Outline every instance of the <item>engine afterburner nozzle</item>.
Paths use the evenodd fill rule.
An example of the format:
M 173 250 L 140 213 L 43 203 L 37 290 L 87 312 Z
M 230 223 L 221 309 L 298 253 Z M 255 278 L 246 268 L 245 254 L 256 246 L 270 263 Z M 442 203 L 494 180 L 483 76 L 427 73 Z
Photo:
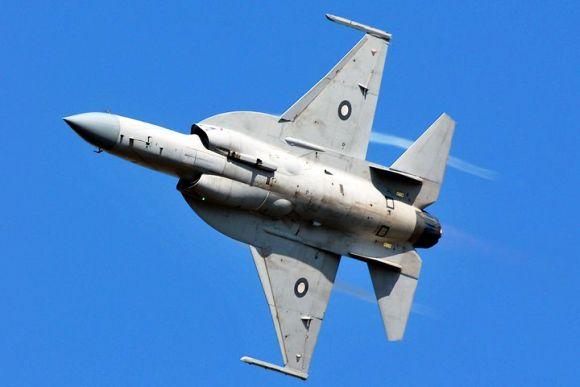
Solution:
M 416 227 L 413 234 L 410 239 L 410 241 L 414 247 L 421 248 L 428 248 L 434 246 L 439 240 L 442 235 L 442 228 L 438 219 L 426 212 L 422 211 L 423 212 L 417 212 L 417 218 Z

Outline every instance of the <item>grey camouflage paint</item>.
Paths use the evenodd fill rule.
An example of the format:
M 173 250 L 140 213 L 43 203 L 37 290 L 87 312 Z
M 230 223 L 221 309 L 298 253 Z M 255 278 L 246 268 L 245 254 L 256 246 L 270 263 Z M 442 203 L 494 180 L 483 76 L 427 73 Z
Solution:
M 66 122 L 84 139 L 101 149 L 145 167 L 179 177 L 177 188 L 190 206 L 202 219 L 221 233 L 249 245 L 272 316 L 282 355 L 284 367 L 243 356 L 242 361 L 304 379 L 308 377 L 309 366 L 341 257 L 350 257 L 367 263 L 389 341 L 403 338 L 422 263 L 414 247 L 427 247 L 436 243 L 441 234 L 440 223 L 423 209 L 438 199 L 455 124 L 445 113 L 389 168 L 370 163 L 365 159 L 391 34 L 343 18 L 327 15 L 330 20 L 364 31 L 365 35 L 327 75 L 279 117 L 255 112 L 233 112 L 216 115 L 193 125 L 191 134 L 180 133 L 141 121 L 106 113 L 86 113 L 65 118 Z

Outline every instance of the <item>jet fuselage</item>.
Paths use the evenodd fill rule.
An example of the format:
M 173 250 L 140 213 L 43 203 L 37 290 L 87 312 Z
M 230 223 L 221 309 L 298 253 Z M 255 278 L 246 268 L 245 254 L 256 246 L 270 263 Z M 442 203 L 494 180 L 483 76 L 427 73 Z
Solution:
M 439 221 L 423 210 L 439 199 L 456 122 L 444 112 L 389 167 L 366 162 L 367 152 L 388 50 L 392 37 L 390 33 L 349 19 L 327 14 L 328 20 L 365 34 L 327 74 L 279 116 L 243 111 L 218 114 L 193 125 L 189 135 L 113 114 L 89 113 L 66 117 L 65 121 L 84 139 L 98 148 L 135 163 L 180 178 L 176 186 L 188 204 L 205 222 L 227 236 L 248 244 L 271 314 L 282 356 L 283 366 L 246 356 L 240 358 L 244 362 L 306 380 L 313 353 L 342 255 L 358 259 L 367 265 L 388 341 L 403 340 L 423 261 L 415 249 L 434 246 L 442 235 Z
M 224 234 L 248 244 L 259 246 L 259 233 L 263 231 L 338 254 L 359 258 L 387 256 L 410 245 L 435 244 L 440 235 L 440 226 L 425 230 L 425 213 L 409 204 L 384 195 L 369 180 L 325 164 L 318 155 L 329 151 L 311 150 L 310 157 L 299 157 L 283 148 L 288 146 L 285 142 L 277 147 L 226 128 L 200 124 L 194 126 L 196 134 L 187 135 L 144 122 L 108 113 L 86 113 L 66 118 L 67 123 L 82 137 L 101 149 L 145 167 L 179 177 L 178 188 L 192 207 L 204 220 Z M 228 210 L 220 217 L 204 216 L 205 207 L 221 207 Z M 246 225 L 240 226 L 241 216 Z M 250 227 L 241 231 L 239 227 Z

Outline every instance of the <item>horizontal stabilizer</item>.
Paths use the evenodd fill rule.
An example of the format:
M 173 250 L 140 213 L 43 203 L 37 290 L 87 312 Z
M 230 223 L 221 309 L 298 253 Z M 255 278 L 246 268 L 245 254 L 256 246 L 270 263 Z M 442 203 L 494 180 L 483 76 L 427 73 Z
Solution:
M 421 260 L 416 251 L 412 250 L 398 255 L 398 261 L 402 269 L 398 270 L 389 265 L 378 262 L 369 262 L 368 265 L 375 293 L 387 335 L 389 341 L 397 341 L 403 338 L 418 281 L 418 278 L 421 265 Z
M 441 184 L 443 180 L 452 139 L 455 127 L 455 121 L 448 115 L 444 113 L 393 163 L 390 169 L 418 177 L 423 180 L 423 186 L 415 204 L 418 208 L 423 208 L 435 202 L 438 198 Z

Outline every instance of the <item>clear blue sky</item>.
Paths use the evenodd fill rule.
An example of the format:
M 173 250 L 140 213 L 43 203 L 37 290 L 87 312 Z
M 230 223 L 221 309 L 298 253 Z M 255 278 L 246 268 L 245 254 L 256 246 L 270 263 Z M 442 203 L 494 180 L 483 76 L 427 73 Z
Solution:
M 0 12 L 0 116 L 2 123 L 0 204 L 0 383 L 4 386 L 54 386 L 306 385 L 294 379 L 240 363 L 243 354 L 280 363 L 280 355 L 271 320 L 248 248 L 213 231 L 192 212 L 175 189 L 175 179 L 134 166 L 105 154 L 97 155 L 61 121 L 61 117 L 82 112 L 107 110 L 182 131 L 206 116 L 234 109 L 281 113 L 322 76 L 360 37 L 359 33 L 324 21 L 323 14 L 330 11 L 393 32 L 374 128 L 375 132 L 414 139 L 444 110 L 458 121 L 452 155 L 498 173 L 496 180 L 487 180 L 453 169 L 448 170 L 440 201 L 430 209 L 444 222 L 445 236 L 437 247 L 422 252 L 424 267 L 405 341 L 387 344 L 376 304 L 364 300 L 373 292 L 365 265 L 344 258 L 315 353 L 308 385 L 570 385 L 578 382 L 580 336 L 578 218 L 580 90 L 579 2 L 508 1 L 378 2 L 355 1 L 351 5 L 311 2 L 153 2 L 125 4 L 104 1 L 55 3 L 5 1 Z M 372 144 L 368 159 L 389 165 L 402 150 L 397 147 Z

